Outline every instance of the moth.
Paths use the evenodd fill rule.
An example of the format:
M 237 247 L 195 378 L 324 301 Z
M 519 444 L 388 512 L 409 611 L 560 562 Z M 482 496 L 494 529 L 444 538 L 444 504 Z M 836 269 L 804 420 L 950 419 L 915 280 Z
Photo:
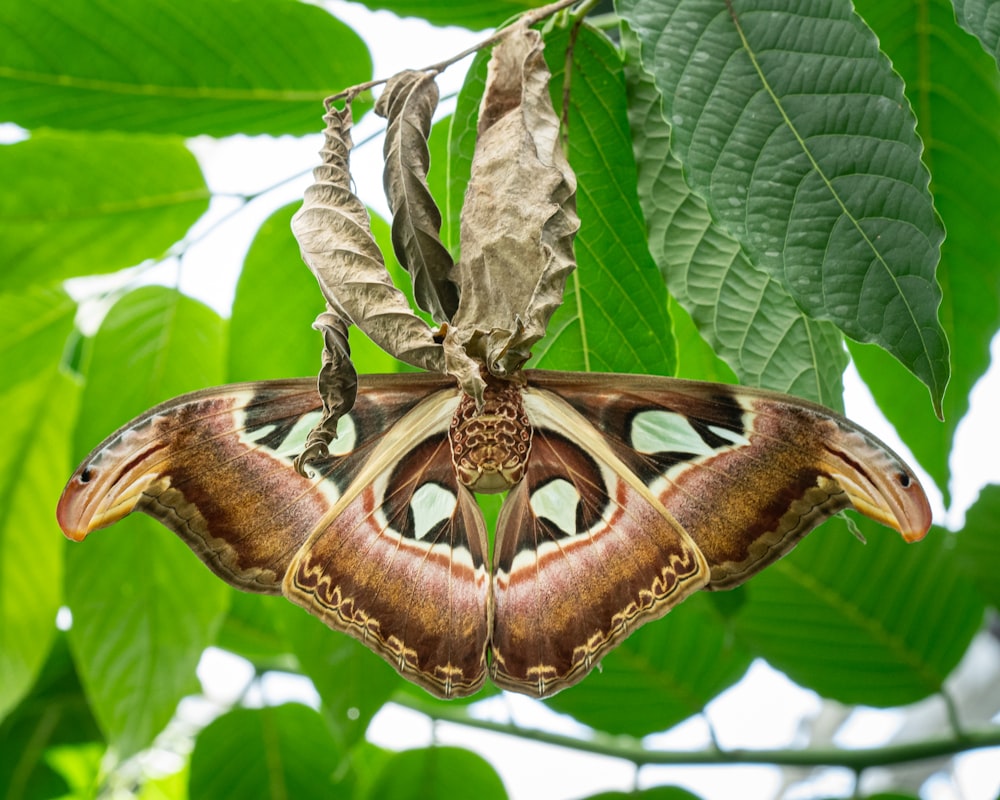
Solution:
M 447 376 L 427 374 L 363 376 L 353 409 L 341 419 L 330 452 L 299 474 L 293 462 L 323 410 L 312 379 L 249 383 L 194 392 L 153 408 L 104 440 L 73 474 L 58 505 L 57 518 L 66 535 L 77 541 L 137 510 L 170 527 L 220 578 L 242 590 L 283 595 L 332 627 L 359 639 L 412 681 L 443 698 L 472 694 L 489 678 L 503 688 L 544 697 L 576 683 L 635 628 L 659 617 L 696 590 L 737 586 L 784 554 L 821 520 L 849 506 L 901 532 L 908 542 L 922 538 L 931 523 L 930 507 L 916 477 L 898 456 L 864 429 L 815 404 L 767 391 L 657 377 L 524 370 L 509 380 L 487 379 L 483 410 Z M 492 550 L 475 492 L 505 492 Z
M 58 522 L 75 541 L 138 510 L 150 515 L 178 534 L 218 576 L 240 589 L 282 595 L 381 655 L 405 677 L 443 698 L 472 694 L 490 677 L 500 687 L 544 697 L 578 682 L 635 628 L 662 615 L 693 592 L 734 587 L 786 553 L 821 520 L 849 506 L 900 531 L 907 540 L 921 539 L 930 526 L 929 504 L 913 472 L 882 443 L 842 417 L 802 400 L 763 391 L 658 377 L 550 372 L 522 369 L 561 300 L 574 260 L 576 178 L 563 152 L 538 31 L 514 25 L 492 54 L 479 119 L 476 148 L 461 218 L 461 257 L 456 263 L 437 237 L 441 217 L 426 186 L 427 136 L 438 94 L 431 75 L 408 71 L 391 78 L 375 109 L 387 117 L 386 176 L 397 253 L 412 275 L 416 301 L 440 326 L 433 331 L 390 280 L 363 205 L 349 188 L 350 108 L 328 109 L 322 162 L 292 224 L 304 259 L 317 278 L 328 308 L 316 322 L 326 344 L 319 379 L 239 384 L 187 394 L 146 412 L 101 443 L 72 476 L 57 507 Z M 346 343 L 349 324 L 358 325 L 376 344 L 425 373 L 356 377 Z M 491 546 L 474 493 L 506 492 Z

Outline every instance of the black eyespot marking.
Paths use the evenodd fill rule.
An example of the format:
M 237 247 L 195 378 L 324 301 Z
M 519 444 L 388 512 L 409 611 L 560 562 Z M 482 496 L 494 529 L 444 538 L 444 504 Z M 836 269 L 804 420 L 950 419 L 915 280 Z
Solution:
M 902 472 L 898 474 L 898 480 L 900 485 L 904 488 L 909 488 L 911 481 L 909 475 Z
M 80 476 L 80 483 L 87 483 L 93 478 L 93 473 L 90 467 L 85 467 Z

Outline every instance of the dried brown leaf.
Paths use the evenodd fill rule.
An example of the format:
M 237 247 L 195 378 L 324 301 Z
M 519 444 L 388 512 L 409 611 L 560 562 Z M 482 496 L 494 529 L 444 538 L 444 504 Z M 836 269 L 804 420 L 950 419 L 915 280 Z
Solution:
M 493 51 L 479 121 L 479 132 L 461 222 L 461 258 L 455 270 L 462 300 L 452 321 L 469 355 L 484 361 L 491 373 L 500 376 L 512 374 L 529 358 L 531 346 L 543 336 L 550 317 L 561 303 L 565 282 L 575 265 L 571 242 L 580 224 L 575 211 L 576 179 L 561 148 L 558 119 L 554 111 L 548 89 L 550 74 L 544 60 L 541 36 L 534 30 L 522 29 L 507 36 Z
M 294 466 L 299 473 L 305 475 L 305 465 L 314 459 L 327 456 L 329 443 L 336 438 L 339 418 L 353 408 L 357 392 L 357 374 L 350 359 L 350 350 L 348 340 L 349 322 L 334 311 L 327 311 L 319 316 L 313 326 L 323 334 L 324 346 L 322 365 L 318 378 L 318 390 L 323 403 L 323 414 L 320 421 L 307 436 L 304 451 L 295 459 Z
M 375 343 L 402 361 L 434 372 L 444 372 L 444 351 L 425 322 L 414 314 L 402 292 L 393 285 L 378 247 L 371 233 L 367 210 L 351 190 L 348 164 L 351 120 L 349 105 L 342 111 L 333 108 L 324 118 L 327 124 L 321 165 L 314 170 L 314 183 L 305 191 L 304 204 L 292 219 L 292 229 L 299 243 L 303 259 L 316 276 L 330 308 L 366 333 Z
M 481 399 L 483 385 L 477 366 L 463 352 L 459 358 L 438 339 L 428 325 L 411 310 L 405 296 L 393 285 L 381 253 L 371 233 L 367 209 L 351 191 L 349 165 L 351 115 L 349 102 L 343 111 L 331 109 L 324 118 L 326 126 L 321 165 L 314 170 L 314 182 L 305 192 L 303 207 L 292 218 L 292 230 L 300 246 L 302 257 L 316 277 L 331 313 L 316 320 L 326 343 L 320 389 L 331 393 L 323 398 L 324 406 L 339 414 L 349 409 L 346 395 L 336 396 L 351 385 L 351 375 L 336 370 L 353 370 L 346 349 L 338 355 L 340 331 L 350 324 L 358 326 L 375 343 L 400 360 L 426 370 L 454 375 L 467 393 Z M 328 418 L 315 435 L 328 435 L 332 422 Z
M 392 214 L 392 240 L 395 253 L 400 262 L 411 274 L 416 302 L 440 324 L 450 320 L 458 307 L 458 290 L 451 278 L 453 259 L 440 240 L 441 214 L 428 188 L 426 176 L 431 162 L 427 142 L 440 93 L 431 75 L 422 72 L 404 71 L 390 78 L 375 107 L 375 112 L 388 120 L 384 149 L 384 187 Z

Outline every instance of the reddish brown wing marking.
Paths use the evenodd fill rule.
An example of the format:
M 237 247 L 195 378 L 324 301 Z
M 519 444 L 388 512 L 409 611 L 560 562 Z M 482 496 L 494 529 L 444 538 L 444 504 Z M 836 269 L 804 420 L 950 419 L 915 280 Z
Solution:
M 900 531 L 909 542 L 923 537 L 931 522 L 929 505 L 916 476 L 887 446 L 852 422 L 820 406 L 784 395 L 744 388 L 644 376 L 528 373 L 529 383 L 554 390 L 587 417 L 613 443 L 614 450 L 649 487 L 704 553 L 713 573 L 708 589 L 734 587 L 788 552 L 811 529 L 831 515 L 851 505 L 872 518 Z
M 491 650 L 493 680 L 502 687 L 545 697 L 581 680 L 602 657 L 639 625 L 659 617 L 706 582 L 707 567 L 696 547 L 639 480 L 628 471 L 587 420 L 550 393 L 525 391 L 525 405 L 535 431 L 526 477 L 509 495 L 499 518 L 494 566 L 496 620 Z
M 486 672 L 486 650 L 490 620 L 486 525 L 472 495 L 456 479 L 447 433 L 459 396 L 455 387 L 435 393 L 418 404 L 385 435 L 339 500 L 324 516 L 288 571 L 284 585 L 285 595 L 334 627 L 359 639 L 390 662 L 405 677 L 441 697 L 465 696 L 481 688 Z

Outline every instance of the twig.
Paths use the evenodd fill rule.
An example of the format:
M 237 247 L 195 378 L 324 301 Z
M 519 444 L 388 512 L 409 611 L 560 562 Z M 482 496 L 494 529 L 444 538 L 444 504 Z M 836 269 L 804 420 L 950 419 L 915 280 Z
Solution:
M 765 750 L 745 749 L 677 751 L 659 751 L 647 748 L 640 740 L 625 736 L 612 736 L 598 732 L 586 739 L 535 729 L 524 728 L 508 723 L 499 723 L 472 717 L 465 706 L 447 706 L 400 693 L 393 700 L 398 704 L 425 714 L 438 722 L 445 721 L 474 728 L 564 747 L 575 750 L 625 759 L 637 765 L 693 765 L 764 764 L 796 767 L 841 766 L 858 772 L 872 767 L 892 765 L 943 757 L 981 748 L 1000 747 L 1000 727 L 965 732 L 960 738 L 944 737 L 881 747 L 857 749 L 793 749 Z
M 512 25 L 498 30 L 480 42 L 445 60 L 419 70 L 434 75 L 441 73 L 450 66 L 483 49 L 492 46 L 517 28 L 530 27 L 562 10 L 571 6 L 579 0 L 558 0 L 548 5 L 529 11 L 520 16 Z M 343 99 L 351 100 L 359 94 L 387 82 L 388 78 L 382 78 L 355 85 L 325 99 L 324 104 L 328 111 L 335 101 Z

